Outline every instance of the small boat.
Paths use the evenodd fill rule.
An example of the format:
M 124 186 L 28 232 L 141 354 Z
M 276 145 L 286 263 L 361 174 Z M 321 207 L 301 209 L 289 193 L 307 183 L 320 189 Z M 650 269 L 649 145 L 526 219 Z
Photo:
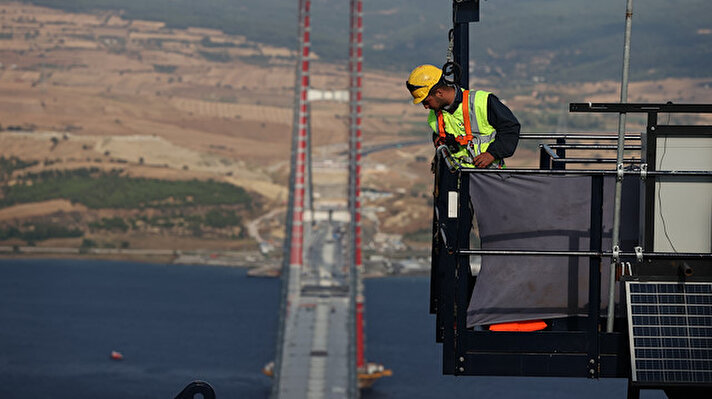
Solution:
M 358 384 L 359 389 L 366 389 L 371 388 L 374 383 L 379 379 L 384 377 L 388 377 L 392 376 L 392 370 L 386 368 L 381 364 L 368 362 L 365 368 L 357 370 Z
M 123 360 L 123 354 L 117 351 L 112 351 L 110 355 L 110 358 L 113 360 Z
M 273 377 L 274 375 L 274 368 L 275 364 L 274 361 L 270 361 L 263 367 L 262 372 L 264 374 L 269 377 Z

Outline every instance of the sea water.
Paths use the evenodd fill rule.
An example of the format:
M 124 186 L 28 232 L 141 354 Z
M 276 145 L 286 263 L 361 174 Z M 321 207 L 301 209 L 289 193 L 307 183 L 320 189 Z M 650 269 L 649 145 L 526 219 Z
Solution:
M 272 381 L 261 373 L 262 367 L 274 358 L 279 302 L 279 281 L 275 279 L 248 278 L 244 268 L 179 265 L 161 265 L 131 262 L 53 259 L 2 259 L 0 263 L 0 398 L 173 398 L 188 383 L 197 379 L 208 381 L 215 389 L 217 398 L 268 398 Z M 442 359 L 441 346 L 435 343 L 434 317 L 428 314 L 429 283 L 427 277 L 400 277 L 366 280 L 366 353 L 369 360 L 382 363 L 393 371 L 393 376 L 383 379 L 362 395 L 363 399 L 422 398 L 626 398 L 626 381 L 552 378 L 456 377 L 441 375 Z M 644 391 L 642 398 L 664 398 L 660 391 Z M 111 360 L 111 351 L 119 351 L 124 360 Z

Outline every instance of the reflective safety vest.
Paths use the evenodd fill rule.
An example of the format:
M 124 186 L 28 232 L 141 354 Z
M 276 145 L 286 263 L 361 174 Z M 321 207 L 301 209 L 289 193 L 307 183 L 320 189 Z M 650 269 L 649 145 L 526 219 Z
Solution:
M 460 146 L 458 150 L 451 154 L 463 167 L 473 167 L 472 158 L 486 151 L 490 143 L 494 141 L 496 134 L 495 128 L 488 123 L 487 116 L 487 102 L 490 92 L 479 90 L 475 91 L 475 95 L 470 97 L 470 90 L 463 90 L 462 102 L 453 113 L 430 110 L 428 122 L 433 131 L 438 133 L 440 137 L 445 137 L 448 133 L 453 135 Z M 496 159 L 493 163 L 494 167 L 502 167 L 502 160 Z

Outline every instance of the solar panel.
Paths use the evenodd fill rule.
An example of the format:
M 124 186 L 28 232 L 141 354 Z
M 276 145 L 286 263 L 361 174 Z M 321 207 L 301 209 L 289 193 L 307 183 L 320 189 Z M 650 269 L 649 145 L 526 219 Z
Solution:
M 666 384 L 689 383 L 712 384 L 712 283 L 649 282 L 629 281 L 625 284 L 626 290 L 632 370 L 632 380 L 636 382 Z

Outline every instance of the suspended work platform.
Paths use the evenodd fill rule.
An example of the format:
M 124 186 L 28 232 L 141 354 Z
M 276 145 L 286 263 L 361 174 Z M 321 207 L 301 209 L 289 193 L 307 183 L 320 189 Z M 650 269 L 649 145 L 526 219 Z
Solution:
M 624 167 L 613 169 L 566 169 L 571 163 L 593 164 L 575 151 L 601 151 L 607 136 L 548 135 L 555 143 L 541 143 L 541 169 L 455 169 L 444 149 L 440 149 L 435 177 L 430 312 L 436 315 L 436 340 L 443 344 L 443 374 L 470 375 L 629 378 L 629 398 L 637 398 L 641 389 L 664 389 L 669 397 L 706 397 L 712 386 L 712 125 L 673 125 L 659 123 L 660 113 L 712 113 L 712 105 L 636 104 L 593 104 L 570 104 L 571 112 L 647 113 L 646 133 L 628 136 L 636 143 L 627 150 L 633 154 Z M 612 249 L 613 188 L 618 178 L 622 183 L 620 247 Z M 548 327 L 534 332 L 490 331 L 493 324 L 542 319 Z M 613 318 L 606 319 L 610 263 L 616 264 Z M 479 271 L 470 267 L 481 262 Z

